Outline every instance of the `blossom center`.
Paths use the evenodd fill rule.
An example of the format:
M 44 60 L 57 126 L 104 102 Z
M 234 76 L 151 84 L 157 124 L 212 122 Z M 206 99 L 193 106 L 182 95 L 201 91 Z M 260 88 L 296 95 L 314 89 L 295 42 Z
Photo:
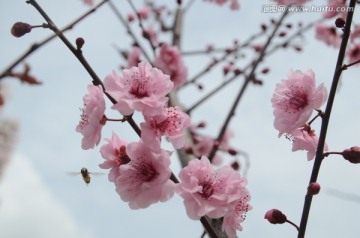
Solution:
M 117 159 L 113 162 L 115 162 L 117 166 L 119 166 L 123 164 L 126 164 L 130 162 L 130 159 L 126 153 L 126 147 L 125 145 L 121 145 L 119 149 L 115 151 L 117 152 L 116 153 Z
M 141 161 L 134 165 L 135 170 L 136 168 L 136 173 L 135 177 L 141 181 L 144 182 L 150 182 L 156 178 L 159 175 L 155 168 L 154 168 L 152 164 L 145 163 Z
M 149 96 L 148 91 L 148 83 L 149 79 L 147 78 L 143 79 L 139 79 L 140 75 L 139 75 L 136 73 L 135 72 L 132 76 L 132 80 L 130 83 L 130 94 L 131 94 L 138 98 L 142 98 L 147 97 Z M 143 77 L 145 77 L 144 75 Z
M 308 101 L 306 91 L 305 93 L 303 87 L 301 87 L 291 86 L 289 91 L 285 92 L 285 98 L 283 102 L 283 108 L 286 112 L 291 113 L 295 113 L 300 110 L 304 108 L 308 105 Z
M 204 199 L 207 200 L 209 199 L 214 192 L 214 189 L 213 184 L 210 180 L 206 180 L 208 181 L 205 181 L 199 184 L 202 186 L 202 190 L 203 191 L 199 192 Z

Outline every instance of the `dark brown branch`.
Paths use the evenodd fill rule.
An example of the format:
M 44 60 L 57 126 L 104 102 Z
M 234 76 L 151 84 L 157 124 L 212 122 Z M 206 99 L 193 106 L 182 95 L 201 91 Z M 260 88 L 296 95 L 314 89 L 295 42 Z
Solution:
M 258 66 L 263 59 L 266 53 L 266 51 L 277 32 L 281 24 L 289 12 L 285 11 L 277 23 L 267 41 L 259 54 L 259 58 L 255 61 L 249 74 L 246 78 L 238 94 L 235 99 L 231 108 L 217 137 L 216 141 L 219 142 L 219 143 L 215 143 L 211 151 L 208 156 L 209 160 L 212 161 L 218 149 L 220 143 L 230 122 L 235 113 L 235 111 L 249 83 L 254 79 L 255 73 L 256 70 Z
M 38 49 L 57 37 L 57 34 L 53 34 L 42 41 L 38 43 L 33 44 L 27 52 L 26 52 L 9 66 L 0 74 L 0 79 L 10 75 L 11 71 L 20 63 L 24 60 L 30 55 Z M 71 29 L 77 24 L 85 18 L 92 13 L 93 13 L 101 6 L 109 0 L 104 0 L 98 4 L 85 13 L 84 14 L 62 29 L 59 31 L 63 33 Z
M 334 74 L 328 100 L 324 114 L 322 118 L 321 131 L 320 130 L 319 140 L 316 152 L 315 160 L 314 162 L 309 184 L 317 181 L 318 176 L 323 158 L 324 147 L 325 143 L 328 126 L 332 109 L 333 103 L 335 98 L 337 87 L 342 71 L 342 66 L 350 33 L 351 24 L 354 11 L 349 11 L 347 17 L 341 44 L 340 47 Z M 304 238 L 312 201 L 312 196 L 308 194 L 305 197 L 305 198 L 301 220 L 299 229 L 298 238 Z M 349 9 L 355 9 L 356 0 L 351 0 L 349 5 Z

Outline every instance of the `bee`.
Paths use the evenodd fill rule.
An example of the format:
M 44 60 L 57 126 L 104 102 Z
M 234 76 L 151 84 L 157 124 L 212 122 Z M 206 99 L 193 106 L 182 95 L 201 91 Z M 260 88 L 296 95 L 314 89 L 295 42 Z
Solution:
M 93 172 L 89 172 L 87 168 L 83 167 L 80 171 L 81 172 L 70 172 L 67 174 L 72 175 L 77 175 L 81 174 L 81 175 L 83 179 L 87 186 L 90 183 L 91 179 L 90 175 L 95 175 L 93 176 L 102 175 L 105 173 Z

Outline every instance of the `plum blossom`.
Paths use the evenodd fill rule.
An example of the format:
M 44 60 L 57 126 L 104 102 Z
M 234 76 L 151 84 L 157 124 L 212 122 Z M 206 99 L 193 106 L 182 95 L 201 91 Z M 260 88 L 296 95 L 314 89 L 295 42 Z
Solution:
M 137 10 L 138 17 L 139 15 L 141 19 L 141 20 L 145 20 L 148 19 L 150 11 L 149 7 L 145 6 Z
M 128 156 L 126 152 L 126 147 L 128 143 L 120 138 L 117 134 L 113 132 L 112 135 L 111 139 L 105 139 L 108 143 L 102 146 L 100 150 L 102 157 L 106 160 L 98 166 L 103 169 L 110 169 L 108 176 L 109 181 L 114 182 L 116 178 L 120 175 L 120 172 L 119 167 L 124 164 L 126 164 L 130 162 L 130 158 Z
M 104 83 L 106 91 L 118 102 L 111 107 L 119 112 L 123 115 L 127 116 L 132 114 L 135 110 L 140 111 L 145 115 L 149 115 L 150 116 L 160 114 L 167 103 L 169 99 L 165 96 L 173 89 L 173 84 L 170 80 L 168 75 L 163 74 L 159 69 L 153 67 L 146 61 L 138 64 L 138 67 L 133 67 L 123 70 L 123 77 L 121 77 L 115 72 L 105 78 Z
M 183 85 L 186 82 L 187 78 L 187 69 L 182 59 L 181 54 L 177 47 L 175 46 L 168 45 L 167 43 L 162 43 L 160 49 L 159 55 L 155 58 L 154 63 L 155 65 L 161 69 L 164 73 L 169 75 L 171 80 L 174 82 L 174 88 L 177 89 Z
M 155 46 L 158 44 L 157 34 L 156 33 L 151 25 L 150 25 L 144 29 L 143 34 L 144 38 L 148 39 L 151 43 L 154 47 Z
M 203 156 L 200 160 L 195 159 L 189 162 L 188 166 L 182 169 L 179 174 L 180 184 L 177 185 L 176 192 L 183 198 L 187 214 L 190 218 L 196 220 L 205 215 L 206 215 L 212 218 L 219 218 L 224 216 L 231 208 L 232 203 L 242 198 L 245 192 L 246 180 L 243 178 L 229 166 L 224 167 L 214 170 L 210 162 L 207 157 Z
M 82 144 L 82 148 L 85 150 L 92 148 L 94 148 L 94 146 L 99 144 L 101 137 L 101 132 L 102 128 L 106 121 L 106 117 L 104 116 L 105 106 L 105 101 L 103 95 L 103 91 L 101 86 L 88 85 L 87 89 L 88 93 L 83 98 L 83 102 L 84 106 L 82 110 L 81 119 L 75 130 L 83 135 Z
M 163 150 L 159 153 L 155 153 L 148 148 L 142 141 L 129 143 L 126 148 L 126 152 L 131 160 L 129 163 L 120 166 L 120 175 L 115 179 L 116 190 L 122 200 L 129 203 L 130 209 L 136 209 L 145 208 L 156 202 L 165 202 L 173 196 L 175 188 L 174 182 L 169 179 L 171 175 L 171 171 L 169 167 L 170 163 L 170 158 L 171 152 Z
M 343 10 L 346 9 L 346 0 L 328 0 L 327 9 L 329 10 L 325 12 L 321 15 L 325 18 L 332 18 L 338 15 L 345 19 L 346 17 L 346 11 Z M 344 11 L 341 11 L 342 10 Z
M 348 49 L 346 53 L 348 58 L 349 58 L 349 62 L 352 63 L 356 61 L 360 60 L 360 43 L 356 43 L 352 45 L 350 49 Z
M 307 151 L 307 158 L 310 162 L 315 157 L 319 139 L 315 134 L 313 130 L 309 129 L 311 128 L 307 126 L 305 127 L 299 128 L 292 132 L 291 137 L 293 141 L 293 146 L 292 151 L 303 150 Z M 328 151 L 328 147 L 325 143 L 324 150 L 324 151 Z
M 179 106 L 172 107 L 164 108 L 164 110 L 161 114 L 150 117 L 151 116 L 145 116 L 145 122 L 140 124 L 142 132 L 141 137 L 145 144 L 154 151 L 157 152 L 161 151 L 160 145 L 161 141 L 161 136 L 165 135 L 177 150 L 183 147 L 185 143 L 184 134 L 184 129 L 190 125 L 190 120 L 189 116 L 185 113 L 183 113 Z
M 251 207 L 248 202 L 249 202 L 250 198 L 251 197 L 249 192 L 245 189 L 242 191 L 244 192 L 241 198 L 231 204 L 231 208 L 228 213 L 224 216 L 222 227 L 222 230 L 226 233 L 229 238 L 236 238 L 236 231 L 242 231 L 242 226 L 239 224 L 244 221 L 246 217 L 246 213 L 251 209 Z
M 238 0 L 231 0 L 229 1 L 230 3 L 230 9 L 233 10 L 238 10 L 240 9 L 240 5 Z M 217 4 L 218 5 L 222 6 L 223 5 L 227 2 L 228 2 L 228 0 L 203 0 L 209 2 L 213 2 Z
M 131 49 L 133 50 L 128 54 L 127 59 L 128 66 L 126 67 L 130 68 L 134 66 L 135 67 L 141 62 L 140 59 L 141 51 L 139 47 L 135 46 Z
M 274 122 L 274 126 L 279 132 L 279 137 L 286 132 L 290 134 L 296 129 L 303 126 L 311 116 L 313 110 L 318 108 L 323 105 L 327 97 L 327 92 L 325 87 L 321 84 L 316 89 L 315 80 L 315 76 L 313 71 L 309 70 L 305 73 L 298 70 L 296 71 L 291 70 L 288 74 L 288 79 L 282 81 L 276 85 L 275 91 L 271 100 L 273 109 L 273 113 L 275 118 Z
M 94 4 L 94 0 L 83 0 L 84 4 L 85 4 L 89 6 L 93 6 Z
M 338 33 L 337 35 L 336 28 L 334 27 L 329 27 L 322 23 L 320 23 L 316 25 L 316 38 L 326 43 L 327 45 L 335 47 L 339 47 L 341 42 L 341 37 Z

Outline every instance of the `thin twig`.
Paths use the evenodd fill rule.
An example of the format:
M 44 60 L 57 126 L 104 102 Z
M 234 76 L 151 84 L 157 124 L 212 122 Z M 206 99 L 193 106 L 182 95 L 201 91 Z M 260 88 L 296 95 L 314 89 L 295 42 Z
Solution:
M 325 111 L 323 117 L 316 154 L 310 179 L 309 184 L 317 181 L 317 179 L 323 158 L 324 147 L 326 138 L 327 131 L 331 113 L 332 108 L 336 93 L 337 87 L 342 71 L 342 66 L 350 33 L 351 24 L 354 11 L 349 11 L 347 17 L 341 44 L 334 73 L 331 87 L 328 100 Z M 299 229 L 298 238 L 304 238 L 312 201 L 312 195 L 306 194 L 305 198 L 301 220 Z M 349 5 L 349 9 L 355 9 L 356 0 L 351 0 Z
M 30 55 L 38 49 L 43 46 L 47 43 L 51 41 L 53 39 L 57 37 L 57 34 L 53 34 L 42 41 L 38 43 L 33 44 L 28 51 L 27 51 L 20 57 L 4 70 L 0 75 L 0 80 L 5 77 L 10 75 L 11 71 L 20 63 L 24 60 Z M 63 33 L 71 29 L 77 24 L 85 18 L 92 13 L 93 13 L 101 6 L 109 0 L 104 0 L 98 4 L 85 13 L 81 16 L 60 30 Z
M 151 60 L 145 49 L 140 43 L 136 36 L 131 29 L 128 23 L 124 18 L 121 13 L 118 9 L 112 2 L 111 0 L 108 0 L 108 4 L 113 12 L 123 25 L 126 29 L 127 32 L 133 40 L 135 44 L 139 47 L 147 61 L 150 62 L 151 62 Z
M 287 15 L 289 11 L 285 11 L 280 18 L 264 46 L 259 54 L 258 58 L 254 63 L 250 73 L 249 74 L 246 78 L 238 94 L 235 99 L 231 108 L 217 137 L 216 141 L 219 142 L 219 143 L 214 143 L 214 146 L 213 146 L 211 151 L 208 156 L 209 160 L 211 161 L 214 157 L 218 149 L 220 143 L 230 122 L 231 118 L 233 117 L 240 100 L 242 97 L 249 83 L 254 79 L 255 73 L 256 70 L 258 66 L 263 59 L 266 53 L 266 51 L 272 40 L 275 36 L 281 24 Z

